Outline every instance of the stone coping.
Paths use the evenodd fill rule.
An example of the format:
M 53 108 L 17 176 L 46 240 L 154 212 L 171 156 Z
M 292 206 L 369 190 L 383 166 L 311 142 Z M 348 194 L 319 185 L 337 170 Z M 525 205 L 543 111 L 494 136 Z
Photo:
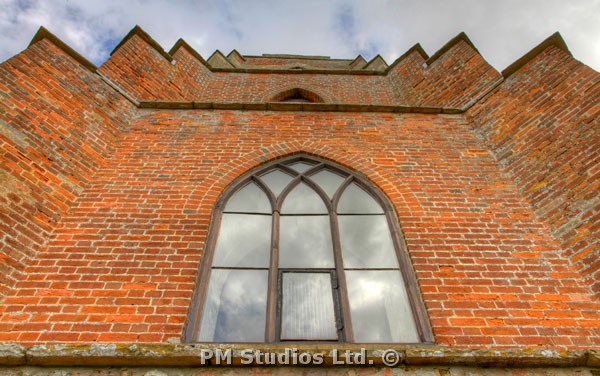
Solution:
M 2 344 L 0 348 L 0 366 L 153 366 L 174 367 L 207 366 L 221 365 L 226 366 L 259 365 L 261 364 L 244 362 L 244 354 L 259 352 L 280 355 L 290 351 L 310 357 L 318 357 L 324 361 L 319 365 L 327 366 L 338 365 L 335 353 L 344 354 L 347 350 L 353 354 L 362 353 L 367 365 L 385 365 L 381 356 L 393 349 L 398 356 L 398 366 L 465 366 L 514 368 L 535 367 L 600 367 L 600 349 L 577 350 L 571 351 L 565 350 L 529 348 L 505 349 L 462 349 L 423 345 L 418 346 L 396 345 L 354 345 L 342 344 L 338 345 L 280 344 L 267 345 L 247 344 L 85 344 L 78 345 L 68 344 L 37 345 L 28 347 L 15 344 Z M 231 363 L 217 362 L 206 355 L 219 351 L 231 354 Z

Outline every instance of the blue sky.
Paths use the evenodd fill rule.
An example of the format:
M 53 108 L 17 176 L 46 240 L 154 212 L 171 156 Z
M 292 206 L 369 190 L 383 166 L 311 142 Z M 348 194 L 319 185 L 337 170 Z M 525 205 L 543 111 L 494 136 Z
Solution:
M 284 53 L 327 56 L 354 59 L 360 52 L 367 60 L 379 53 L 389 64 L 417 42 L 431 55 L 461 31 L 465 31 L 486 60 L 500 71 L 556 31 L 561 33 L 575 58 L 600 71 L 600 0 L 422 0 L 418 1 L 364 0 L 205 0 L 201 1 L 183 0 L 173 1 L 155 0 L 0 0 L 0 62 L 25 49 L 39 26 L 44 26 L 88 59 L 99 65 L 106 59 L 113 48 L 135 25 L 139 25 L 167 50 L 181 37 L 207 59 L 217 48 L 226 54 L 234 48 L 243 54 Z

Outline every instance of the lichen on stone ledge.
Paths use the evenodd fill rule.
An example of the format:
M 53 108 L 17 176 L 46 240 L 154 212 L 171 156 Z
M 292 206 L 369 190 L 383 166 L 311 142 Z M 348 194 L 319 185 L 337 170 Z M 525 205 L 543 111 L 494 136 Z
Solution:
M 232 363 L 221 366 L 258 365 L 242 363 L 243 354 L 256 351 L 272 354 L 284 354 L 287 348 L 297 352 L 319 357 L 323 359 L 322 367 L 335 365 L 333 352 L 342 353 L 348 351 L 353 354 L 363 351 L 367 365 L 376 366 L 384 366 L 382 355 L 390 349 L 396 351 L 399 356 L 398 366 L 407 367 L 427 367 L 438 366 L 528 368 L 559 367 L 583 367 L 596 368 L 600 367 L 600 351 L 596 350 L 559 351 L 554 349 L 533 349 L 529 348 L 509 349 L 458 349 L 439 346 L 423 346 L 347 345 L 306 345 L 282 344 L 258 346 L 254 344 L 106 344 L 65 345 L 56 344 L 25 347 L 15 344 L 2 344 L 0 348 L 0 366 L 39 366 L 136 367 L 140 366 L 171 367 L 194 367 L 219 365 L 206 357 L 207 352 L 230 351 Z

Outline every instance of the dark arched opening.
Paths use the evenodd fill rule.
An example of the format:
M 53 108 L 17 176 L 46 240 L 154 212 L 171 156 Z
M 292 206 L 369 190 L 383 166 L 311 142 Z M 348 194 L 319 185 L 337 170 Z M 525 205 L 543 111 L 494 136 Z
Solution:
M 299 88 L 292 88 L 279 93 L 270 99 L 271 102 L 299 102 L 320 103 L 324 103 L 323 98 L 317 94 L 311 91 L 305 89 Z

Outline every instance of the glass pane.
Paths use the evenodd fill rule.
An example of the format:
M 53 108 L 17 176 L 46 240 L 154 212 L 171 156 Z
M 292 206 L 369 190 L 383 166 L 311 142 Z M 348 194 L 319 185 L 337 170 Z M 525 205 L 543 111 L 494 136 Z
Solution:
M 314 164 L 310 164 L 305 162 L 297 162 L 287 165 L 287 166 L 301 173 L 305 171 L 306 171 L 314 166 Z
M 280 216 L 280 256 L 279 263 L 281 268 L 333 268 L 334 264 L 332 238 L 331 235 L 329 216 Z
M 375 214 L 384 213 L 381 207 L 377 202 L 377 201 L 356 184 L 352 182 L 344 191 L 340 199 L 338 206 L 338 213 L 349 214 Z
M 278 169 L 275 169 L 261 176 L 260 178 L 268 187 L 273 193 L 277 197 L 281 192 L 290 182 L 293 178 L 289 175 L 285 173 Z
M 330 273 L 283 273 L 282 289 L 281 340 L 307 339 L 320 340 L 337 340 L 337 332 Z
M 222 218 L 219 235 L 216 245 L 213 266 L 246 267 L 268 267 L 270 258 L 272 223 L 272 217 L 268 215 L 232 214 L 225 213 Z
M 239 212 L 262 213 L 270 214 L 272 211 L 271 205 L 265 193 L 254 183 L 249 183 L 233 195 L 228 201 L 224 211 L 227 212 Z
M 338 218 L 343 259 L 345 268 L 397 268 L 399 267 L 388 225 L 385 215 L 339 215 Z
M 265 334 L 268 270 L 240 270 L 212 269 L 200 332 L 200 341 L 227 342 L 264 342 Z
M 310 176 L 310 179 L 317 183 L 328 195 L 331 199 L 335 193 L 344 180 L 344 178 L 339 175 L 328 170 L 322 170 L 317 173 Z
M 303 182 L 301 182 L 285 197 L 281 212 L 283 214 L 328 214 L 327 209 L 321 197 L 311 188 Z
M 355 342 L 384 343 L 410 343 L 419 342 L 419 338 L 415 323 L 407 296 L 404 284 L 399 271 L 346 271 L 349 303 Z

